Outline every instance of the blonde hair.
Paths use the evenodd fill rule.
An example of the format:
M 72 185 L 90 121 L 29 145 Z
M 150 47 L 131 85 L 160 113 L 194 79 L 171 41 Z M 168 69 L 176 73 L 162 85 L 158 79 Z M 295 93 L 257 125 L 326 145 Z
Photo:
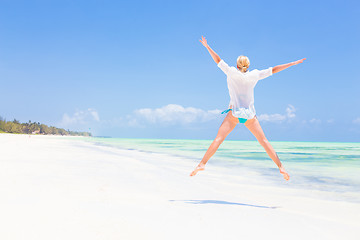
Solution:
M 237 58 L 237 65 L 238 69 L 242 72 L 246 72 L 248 70 L 250 63 L 249 59 L 248 58 L 248 57 L 242 55 Z

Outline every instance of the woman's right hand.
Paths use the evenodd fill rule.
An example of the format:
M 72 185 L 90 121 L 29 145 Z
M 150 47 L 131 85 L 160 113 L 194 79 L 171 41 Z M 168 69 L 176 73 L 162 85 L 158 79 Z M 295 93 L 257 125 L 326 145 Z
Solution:
M 202 36 L 202 38 L 203 39 L 199 40 L 202 44 L 203 46 L 207 48 L 208 46 L 206 38 Z
M 303 61 L 307 59 L 305 58 L 298 60 L 293 62 L 294 64 L 295 65 L 296 65 L 303 62 Z

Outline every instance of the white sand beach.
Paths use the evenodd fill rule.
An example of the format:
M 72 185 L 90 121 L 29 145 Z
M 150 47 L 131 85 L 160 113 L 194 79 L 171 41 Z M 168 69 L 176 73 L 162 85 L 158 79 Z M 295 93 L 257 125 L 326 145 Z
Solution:
M 101 240 L 164 239 L 337 239 L 360 239 L 360 204 L 315 198 L 298 189 L 275 187 L 271 185 L 258 184 L 255 179 L 249 179 L 239 176 L 235 178 L 226 174 L 229 169 L 211 166 L 193 178 L 188 176 L 195 166 L 194 161 L 168 159 L 165 155 L 112 148 L 75 139 L 56 136 L 37 136 L 0 134 L 0 240 L 14 240 L 97 239 Z

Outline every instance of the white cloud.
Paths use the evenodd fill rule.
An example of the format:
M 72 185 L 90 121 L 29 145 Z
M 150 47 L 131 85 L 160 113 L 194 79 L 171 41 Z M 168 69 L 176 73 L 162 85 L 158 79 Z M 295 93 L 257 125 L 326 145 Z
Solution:
M 352 121 L 354 124 L 360 124 L 360 117 L 357 118 Z
M 289 104 L 287 108 L 286 109 L 286 113 L 284 114 L 274 113 L 276 114 L 262 114 L 258 116 L 258 120 L 260 121 L 267 122 L 275 122 L 280 123 L 287 120 L 290 120 L 296 117 L 296 113 L 295 115 L 296 110 L 295 107 Z
M 295 113 L 296 111 L 295 107 L 290 104 L 289 104 L 287 108 L 286 107 L 287 118 L 289 119 L 294 118 L 296 117 Z
M 135 118 L 130 116 L 129 114 L 127 117 L 128 122 L 127 120 L 127 125 L 131 127 L 139 127 L 144 128 L 145 126 L 139 123 L 138 119 Z
M 90 113 L 95 121 L 99 122 L 100 120 L 98 112 L 92 109 L 87 109 L 91 112 Z
M 335 122 L 335 120 L 333 119 L 329 119 L 328 118 L 327 123 L 331 124 Z
M 138 124 L 138 121 L 143 120 L 155 124 L 157 123 L 170 125 L 181 124 L 189 124 L 195 122 L 204 122 L 212 120 L 216 118 L 222 112 L 219 110 L 203 110 L 198 108 L 190 107 L 184 107 L 180 105 L 176 104 L 169 104 L 160 108 L 151 109 L 153 108 L 146 108 L 138 109 L 134 111 L 134 115 L 132 119 L 130 119 L 129 124 L 134 126 L 134 123 Z
M 76 111 L 72 116 L 69 116 L 66 112 L 63 116 L 61 123 L 62 126 L 78 125 L 87 124 L 94 121 L 99 122 L 100 120 L 99 114 L 98 113 L 95 109 L 89 108 L 88 109 L 84 111 L 80 110 Z
M 321 120 L 320 119 L 312 118 L 313 119 L 309 120 L 310 123 L 315 124 L 320 124 L 321 122 Z

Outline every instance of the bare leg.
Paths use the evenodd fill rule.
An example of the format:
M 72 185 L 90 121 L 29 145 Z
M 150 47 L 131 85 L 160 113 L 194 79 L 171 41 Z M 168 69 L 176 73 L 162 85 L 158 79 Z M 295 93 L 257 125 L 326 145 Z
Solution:
M 190 175 L 191 176 L 192 176 L 196 175 L 198 171 L 201 171 L 205 169 L 205 165 L 208 161 L 215 153 L 220 145 L 225 139 L 227 136 L 235 127 L 239 122 L 238 118 L 237 118 L 233 116 L 232 115 L 231 111 L 229 111 L 219 129 L 216 137 L 206 152 L 203 158 L 199 164 L 195 169 Z
M 257 118 L 256 117 L 247 121 L 246 121 L 245 125 L 252 133 L 263 147 L 269 156 L 275 163 L 279 168 L 280 172 L 284 176 L 285 180 L 289 180 L 290 176 L 289 175 L 285 170 L 277 155 L 275 151 L 271 145 L 266 138 L 264 133 Z

